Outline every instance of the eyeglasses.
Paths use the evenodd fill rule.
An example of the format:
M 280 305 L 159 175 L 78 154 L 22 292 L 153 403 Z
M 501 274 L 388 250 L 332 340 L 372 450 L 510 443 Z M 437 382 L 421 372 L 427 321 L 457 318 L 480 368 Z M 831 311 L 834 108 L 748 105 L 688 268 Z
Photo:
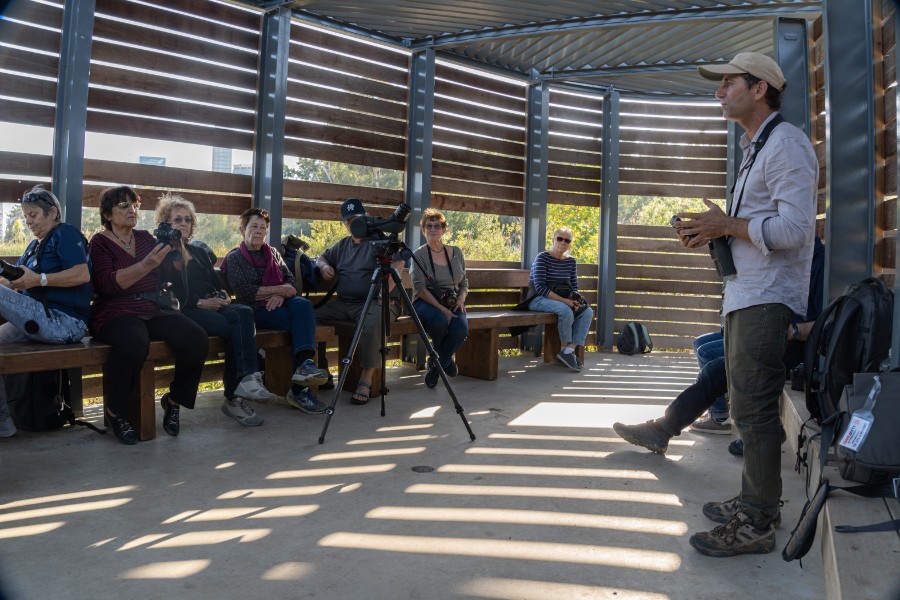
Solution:
M 558 242 L 570 244 L 573 240 L 564 237 L 558 236 L 556 238 L 557 243 Z
M 424 226 L 425 229 L 432 230 L 436 230 L 445 228 L 443 223 L 426 223 Z
M 123 210 L 128 210 L 133 207 L 135 211 L 140 210 L 141 206 L 141 202 L 136 202 L 132 203 L 127 201 L 123 201 L 113 205 L 116 207 Z
M 192 216 L 177 216 L 172 219 L 172 222 L 176 224 L 180 224 L 183 222 L 188 224 L 192 224 L 194 220 Z

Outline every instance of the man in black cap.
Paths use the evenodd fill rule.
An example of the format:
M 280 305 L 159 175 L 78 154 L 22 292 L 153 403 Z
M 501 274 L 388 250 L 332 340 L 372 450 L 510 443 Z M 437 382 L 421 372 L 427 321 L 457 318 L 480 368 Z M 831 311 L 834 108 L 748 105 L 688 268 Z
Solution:
M 349 198 L 340 206 L 342 222 L 350 235 L 341 239 L 316 259 L 322 281 L 327 284 L 337 276 L 336 298 L 330 300 L 316 310 L 316 320 L 334 320 L 358 322 L 364 317 L 364 324 L 356 354 L 362 371 L 355 392 L 351 398 L 351 403 L 361 405 L 368 403 L 374 370 L 381 366 L 381 301 L 389 301 L 391 319 L 395 320 L 401 312 L 400 303 L 394 299 L 379 299 L 371 304 L 367 315 L 363 316 L 362 311 L 371 284 L 373 272 L 377 266 L 372 242 L 367 238 L 355 237 L 351 231 L 350 224 L 356 218 L 367 214 L 361 200 Z M 405 263 L 401 260 L 393 263 L 393 268 L 401 269 Z M 388 289 L 393 289 L 394 283 L 390 280 Z
M 732 255 L 735 273 L 723 273 L 726 284 L 723 303 L 726 372 L 732 420 L 745 445 L 741 492 L 735 497 L 722 502 L 707 502 L 703 507 L 704 516 L 723 525 L 691 536 L 690 544 L 702 554 L 718 557 L 770 552 L 775 547 L 775 528 L 780 521 L 779 504 L 781 493 L 781 430 L 779 402 L 785 379 L 783 357 L 792 316 L 805 314 L 815 233 L 818 164 L 811 142 L 801 130 L 785 122 L 779 111 L 786 80 L 776 61 L 762 54 L 751 52 L 738 54 L 728 63 L 699 67 L 701 77 L 721 82 L 715 94 L 721 104 L 724 118 L 740 125 L 746 132 L 740 140 L 743 156 L 728 213 L 706 199 L 707 212 L 679 214 L 678 234 L 683 246 L 696 248 L 719 238 L 725 242 L 719 262 L 726 253 Z

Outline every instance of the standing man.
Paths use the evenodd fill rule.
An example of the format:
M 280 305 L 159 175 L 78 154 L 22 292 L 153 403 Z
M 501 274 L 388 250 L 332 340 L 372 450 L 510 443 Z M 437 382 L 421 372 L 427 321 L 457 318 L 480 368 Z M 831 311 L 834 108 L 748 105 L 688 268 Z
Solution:
M 818 166 L 810 140 L 800 129 L 783 121 L 779 111 L 786 80 L 775 60 L 758 53 L 740 53 L 729 63 L 698 68 L 702 77 L 721 82 L 715 94 L 721 104 L 724 118 L 738 124 L 746 131 L 739 142 L 744 153 L 728 214 L 706 199 L 707 212 L 682 214 L 678 233 L 683 246 L 695 248 L 725 235 L 737 273 L 726 277 L 723 303 L 725 359 L 732 420 L 745 445 L 741 493 L 723 502 L 708 502 L 703 507 L 704 516 L 723 524 L 707 532 L 695 533 L 689 541 L 702 554 L 718 557 L 771 552 L 775 545 L 775 528 L 780 521 L 779 504 L 781 493 L 781 428 L 778 402 L 785 382 L 784 353 L 792 314 L 803 315 L 806 311 L 811 262 L 814 246 Z

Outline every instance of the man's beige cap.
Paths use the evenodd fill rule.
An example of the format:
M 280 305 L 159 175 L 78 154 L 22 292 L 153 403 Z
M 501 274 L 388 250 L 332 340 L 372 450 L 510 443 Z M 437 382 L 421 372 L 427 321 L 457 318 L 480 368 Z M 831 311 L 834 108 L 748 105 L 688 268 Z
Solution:
M 728 64 L 716 64 L 698 67 L 699 74 L 704 78 L 717 81 L 721 80 L 722 76 L 728 74 L 742 74 L 746 73 L 765 81 L 779 91 L 783 91 L 786 84 L 785 78 L 781 69 L 773 59 L 766 55 L 754 52 L 738 53 Z

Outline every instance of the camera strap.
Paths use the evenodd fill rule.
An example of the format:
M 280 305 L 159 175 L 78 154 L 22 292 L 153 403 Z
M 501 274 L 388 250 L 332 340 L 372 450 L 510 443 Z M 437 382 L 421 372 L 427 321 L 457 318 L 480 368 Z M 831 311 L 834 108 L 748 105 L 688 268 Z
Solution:
M 752 144 L 753 148 L 753 152 L 749 159 L 747 166 L 740 169 L 744 174 L 744 184 L 741 189 L 737 202 L 734 207 L 733 213 L 728 216 L 736 217 L 739 211 L 744 192 L 749 175 L 759 153 L 767 141 L 774 128 L 786 120 L 781 113 L 777 113 L 766 125 L 755 141 Z M 731 189 L 731 194 L 733 195 L 740 177 L 737 177 Z

